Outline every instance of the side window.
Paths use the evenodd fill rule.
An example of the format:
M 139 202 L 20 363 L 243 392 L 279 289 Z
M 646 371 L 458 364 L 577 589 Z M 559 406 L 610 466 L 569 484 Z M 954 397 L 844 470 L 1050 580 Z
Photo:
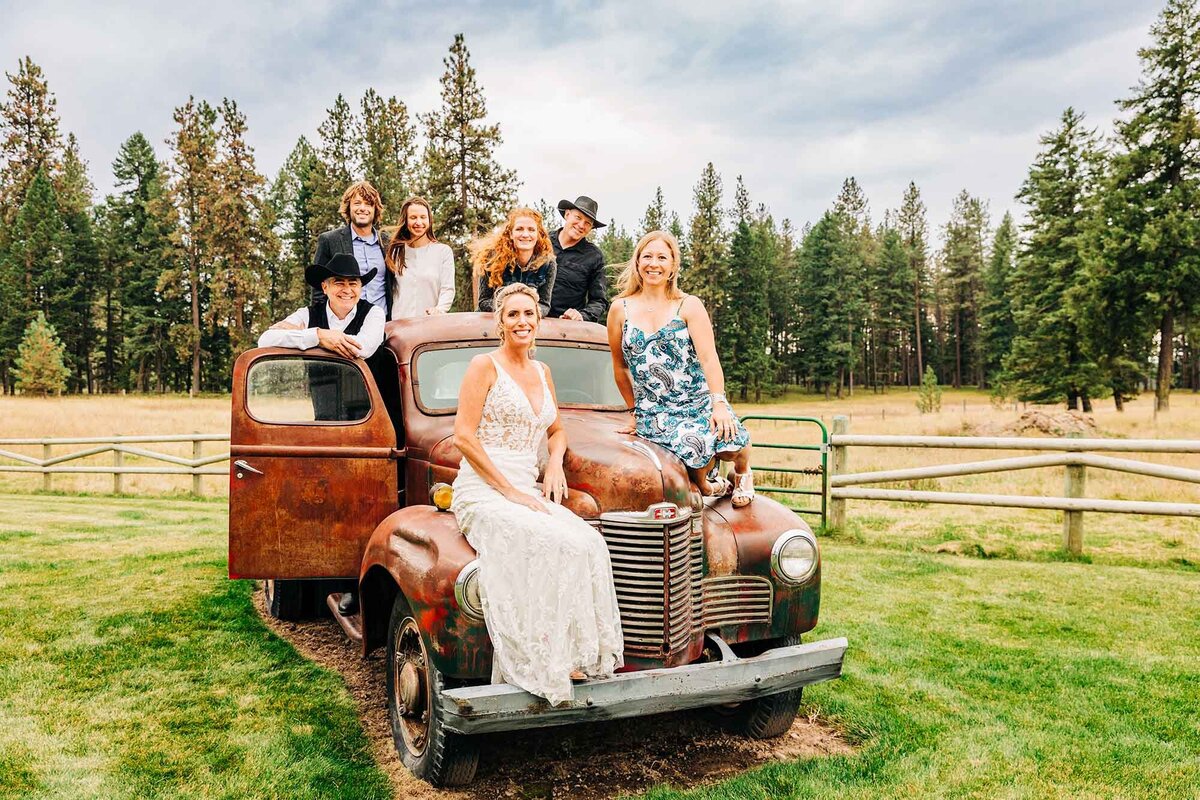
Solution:
M 246 407 L 250 415 L 260 423 L 354 422 L 366 419 L 371 411 L 370 396 L 362 373 L 350 363 L 323 359 L 277 358 L 255 362 L 251 367 L 247 379 Z

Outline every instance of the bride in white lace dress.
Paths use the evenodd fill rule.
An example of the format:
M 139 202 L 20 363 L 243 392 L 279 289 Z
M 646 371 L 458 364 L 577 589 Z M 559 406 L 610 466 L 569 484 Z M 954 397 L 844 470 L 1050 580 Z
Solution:
M 537 292 L 518 282 L 499 290 L 494 301 L 501 347 L 473 359 L 463 380 L 455 426 L 455 444 L 464 456 L 454 486 L 452 508 L 461 529 L 479 556 L 481 592 L 486 623 L 494 649 L 493 682 L 508 682 L 557 704 L 572 698 L 571 679 L 607 676 L 622 665 L 623 643 L 616 595 L 607 548 L 598 531 L 560 504 L 568 491 L 562 464 L 567 438 L 560 421 L 551 377 L 545 365 L 529 358 L 539 321 Z M 541 492 L 537 488 L 539 444 L 546 434 L 549 454 Z

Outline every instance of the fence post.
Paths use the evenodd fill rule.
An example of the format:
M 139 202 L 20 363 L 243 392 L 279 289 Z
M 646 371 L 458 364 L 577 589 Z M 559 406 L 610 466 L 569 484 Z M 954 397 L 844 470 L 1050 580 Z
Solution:
M 52 473 L 45 471 L 43 473 L 43 485 L 42 487 L 44 491 L 52 491 Z M 43 460 L 48 461 L 51 457 L 51 444 L 43 444 Z M 49 468 L 43 465 L 43 469 L 47 469 Z
M 202 495 L 202 484 L 201 475 L 194 471 L 200 468 L 193 466 L 192 485 L 192 494 L 198 496 Z M 199 460 L 201 456 L 202 444 L 200 440 L 193 440 L 192 455 L 193 460 Z
M 846 500 L 830 498 L 829 504 L 828 527 L 834 530 L 843 528 L 846 521 Z M 848 469 L 848 452 L 845 446 L 831 444 L 830 477 L 845 473 Z M 831 436 L 848 433 L 849 423 L 848 417 L 843 415 L 835 415 L 832 420 L 831 431 Z
M 113 494 L 123 494 L 124 474 L 120 472 L 113 472 Z M 113 463 L 114 467 L 119 468 L 123 466 L 123 452 L 119 449 L 113 451 Z
M 1063 549 L 1072 555 L 1077 556 L 1082 555 L 1082 546 L 1084 526 L 1083 517 L 1085 512 L 1079 511 L 1064 511 L 1063 532 Z M 1067 465 L 1065 469 L 1065 484 L 1064 495 L 1068 498 L 1084 498 L 1086 487 L 1086 468 L 1082 465 Z M 1068 438 L 1081 438 L 1081 434 L 1077 432 L 1068 433 Z

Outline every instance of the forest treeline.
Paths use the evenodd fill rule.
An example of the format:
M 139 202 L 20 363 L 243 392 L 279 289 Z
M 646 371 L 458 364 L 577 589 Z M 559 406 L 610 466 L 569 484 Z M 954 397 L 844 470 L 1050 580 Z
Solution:
M 1169 0 L 1151 29 L 1151 43 L 1140 51 L 1142 78 L 1118 104 L 1112 134 L 1104 138 L 1072 107 L 1045 136 L 1017 197 L 1025 216 L 992 218 L 987 200 L 963 189 L 947 220 L 931 224 L 917 184 L 909 183 L 899 208 L 872 214 L 864 188 L 851 176 L 821 218 L 797 227 L 754 200 L 740 176 L 728 187 L 713 163 L 702 169 L 685 214 L 671 208 L 659 187 L 637 223 L 611 224 L 595 237 L 611 266 L 629 259 L 638 236 L 651 229 L 670 229 L 683 245 L 681 284 L 709 307 L 730 389 L 749 400 L 791 384 L 831 395 L 919 384 L 928 370 L 943 384 L 988 388 L 998 395 L 1083 408 L 1109 396 L 1117 404 L 1152 386 L 1159 409 L 1167 409 L 1172 386 L 1200 390 L 1200 22 L 1196 0 Z M 114 192 L 98 201 L 73 133 L 63 136 L 50 83 L 30 57 L 19 61 L 0 113 L 0 384 L 13 393 L 20 377 L 19 343 L 29 329 L 45 337 L 40 311 L 61 342 L 68 392 L 227 391 L 233 359 L 263 328 L 306 302 L 303 275 L 320 232 L 337 225 L 340 191 L 353 180 L 365 177 L 378 187 L 391 215 L 414 192 L 431 200 L 438 237 L 458 256 L 458 311 L 471 297 L 465 242 L 499 222 L 521 193 L 518 176 L 495 159 L 500 136 L 460 34 L 446 55 L 438 108 L 413 114 L 403 100 L 368 89 L 361 98 L 336 97 L 313 139 L 302 135 L 274 178 L 261 174 L 246 138 L 247 120 L 235 101 L 189 98 L 176 108 L 164 160 L 141 132 L 123 142 L 112 164 Z M 556 215 L 541 198 L 534 203 L 552 223 Z

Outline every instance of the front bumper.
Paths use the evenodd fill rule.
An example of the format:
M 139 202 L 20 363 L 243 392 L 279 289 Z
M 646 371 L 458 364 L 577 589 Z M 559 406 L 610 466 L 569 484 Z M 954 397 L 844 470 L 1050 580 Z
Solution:
M 477 734 L 646 715 L 744 701 L 840 677 L 848 639 L 835 639 L 774 649 L 754 657 L 738 659 L 721 640 L 715 640 L 726 657 L 721 661 L 619 674 L 607 679 L 575 684 L 573 701 L 552 708 L 547 701 L 509 684 L 474 686 L 442 691 L 440 708 L 446 729 L 461 734 Z

